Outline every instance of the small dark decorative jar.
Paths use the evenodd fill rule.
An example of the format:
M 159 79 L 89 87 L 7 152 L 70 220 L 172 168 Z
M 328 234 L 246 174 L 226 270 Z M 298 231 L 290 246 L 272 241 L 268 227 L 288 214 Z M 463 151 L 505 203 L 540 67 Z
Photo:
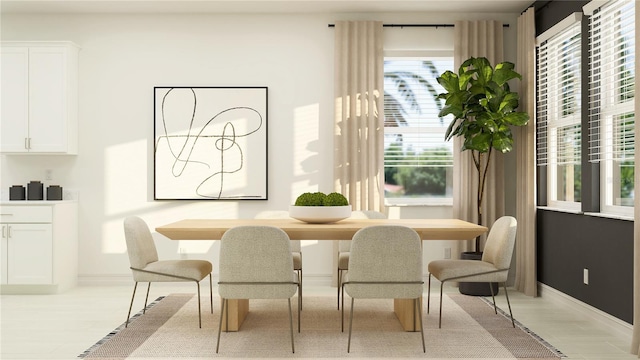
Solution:
M 15 185 L 10 187 L 10 200 L 25 200 L 25 198 L 26 190 L 24 186 L 20 185 Z
M 57 185 L 50 185 L 47 189 L 47 200 L 62 200 L 63 198 L 63 190 L 61 186 Z
M 27 184 L 27 200 L 42 200 L 44 199 L 43 194 L 43 184 L 39 181 L 32 181 Z

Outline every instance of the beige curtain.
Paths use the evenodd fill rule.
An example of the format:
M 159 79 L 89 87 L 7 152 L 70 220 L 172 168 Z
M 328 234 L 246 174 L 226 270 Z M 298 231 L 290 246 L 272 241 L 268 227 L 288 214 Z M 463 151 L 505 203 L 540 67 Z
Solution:
M 384 211 L 384 170 L 383 85 L 383 58 L 382 21 L 337 21 L 335 27 L 335 66 L 334 71 L 335 101 L 334 162 L 334 189 L 347 197 L 354 210 L 369 210 Z
M 454 29 L 454 67 L 456 71 L 463 62 L 470 57 L 486 57 L 493 65 L 503 61 L 503 27 L 500 21 L 456 21 Z M 461 152 L 462 139 L 454 138 L 454 147 L 453 192 L 453 217 L 477 223 L 476 204 L 476 193 L 478 176 L 469 151 Z M 494 151 L 492 157 L 485 190 L 485 199 L 483 203 L 483 225 L 490 227 L 496 219 L 504 214 L 504 182 L 503 155 Z M 473 241 L 468 241 L 461 250 L 465 251 L 474 250 Z
M 631 353 L 636 355 L 640 354 L 640 197 L 637 193 L 635 197 L 634 208 L 635 219 L 634 217 L 634 320 Z M 635 87 L 635 112 L 636 116 L 635 135 L 635 164 L 637 165 L 640 161 L 640 146 L 638 146 L 640 138 L 640 126 L 638 126 L 637 115 L 640 114 L 640 97 L 636 94 L 640 94 L 640 85 L 636 78 Z M 635 46 L 635 63 L 636 77 L 639 72 L 640 67 L 638 61 L 640 57 L 640 47 Z M 638 192 L 640 189 L 640 171 L 638 171 L 636 165 L 635 178 L 635 191 Z M 636 24 L 640 23 L 640 13 L 636 6 L 635 17 Z M 638 37 L 638 30 L 636 26 L 636 40 Z
M 517 37 L 518 49 L 516 65 L 516 71 L 522 75 L 519 92 L 520 96 L 520 110 L 527 112 L 530 116 L 530 120 L 527 126 L 515 127 L 515 149 L 517 158 L 516 179 L 516 217 L 518 224 L 516 243 L 516 268 L 515 285 L 516 289 L 529 296 L 537 296 L 536 259 L 536 207 L 535 188 L 536 184 L 535 171 L 536 167 L 535 158 L 535 64 L 535 9 L 531 7 L 518 18 L 517 29 Z

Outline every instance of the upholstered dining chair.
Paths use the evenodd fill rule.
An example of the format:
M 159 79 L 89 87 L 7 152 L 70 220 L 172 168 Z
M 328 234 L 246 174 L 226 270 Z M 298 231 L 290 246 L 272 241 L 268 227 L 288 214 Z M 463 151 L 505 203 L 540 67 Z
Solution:
M 440 291 L 439 329 L 441 328 L 442 320 L 442 300 L 444 283 L 448 281 L 481 282 L 489 283 L 493 300 L 494 310 L 497 314 L 494 291 L 490 283 L 503 283 L 505 294 L 513 328 L 515 326 L 508 295 L 506 284 L 515 242 L 517 226 L 517 220 L 510 216 L 503 216 L 495 221 L 489 232 L 481 260 L 462 260 L 452 259 L 431 261 L 428 265 L 429 278 L 428 285 L 427 312 L 429 312 L 431 279 L 431 275 L 441 282 Z
M 337 308 L 340 309 L 341 284 L 344 272 L 348 270 L 349 256 L 350 252 L 351 240 L 339 240 L 338 243 L 337 277 Z M 367 211 L 353 211 L 350 218 L 355 219 L 386 219 L 387 217 L 384 213 L 376 211 L 365 210 Z
M 124 219 L 124 230 L 130 265 L 135 283 L 125 327 L 128 325 L 138 282 L 148 282 L 143 315 L 146 311 L 150 287 L 152 282 L 176 282 L 193 281 L 197 284 L 199 326 L 201 329 L 202 325 L 200 298 L 200 281 L 208 275 L 210 287 L 211 314 L 213 312 L 212 281 L 211 277 L 212 269 L 212 263 L 205 260 L 188 259 L 180 260 L 159 260 L 156 248 L 150 231 L 145 221 L 137 216 L 131 216 Z
M 300 310 L 302 310 L 302 298 L 303 286 L 302 265 L 302 261 L 301 240 L 291 240 L 291 245 L 293 260 L 293 269 L 298 273 L 298 277 L 300 284 L 300 288 L 299 290 L 301 298 L 299 302 Z M 273 210 L 271 211 L 263 211 L 259 213 L 254 217 L 257 219 L 285 219 L 290 218 L 288 211 L 284 210 Z
M 293 270 L 293 261 L 291 251 L 291 243 L 287 234 L 279 228 L 270 226 L 237 226 L 226 231 L 221 238 L 219 261 L 219 294 L 223 301 L 220 316 L 216 352 L 218 353 L 222 328 L 223 315 L 226 308 L 228 322 L 228 299 L 287 299 L 289 307 L 289 316 L 292 352 L 295 353 L 291 304 L 291 298 L 299 288 L 298 274 Z M 298 333 L 300 330 L 300 306 L 298 306 Z M 300 301 L 300 293 L 297 300 Z
M 349 328 L 348 353 L 350 348 L 355 298 L 382 299 L 400 298 L 405 299 L 414 299 L 414 308 L 418 315 L 422 341 L 423 351 L 426 352 L 422 319 L 421 297 L 423 292 L 422 263 L 422 250 L 420 237 L 416 231 L 408 227 L 395 225 L 375 225 L 360 229 L 352 238 L 348 272 L 342 285 L 346 292 L 351 298 L 351 306 Z M 341 323 L 344 328 L 344 304 L 343 302 Z

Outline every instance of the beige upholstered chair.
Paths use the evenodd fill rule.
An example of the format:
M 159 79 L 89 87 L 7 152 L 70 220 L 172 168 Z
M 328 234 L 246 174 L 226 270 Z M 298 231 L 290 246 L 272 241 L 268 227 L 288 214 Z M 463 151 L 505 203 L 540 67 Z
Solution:
M 302 294 L 303 288 L 302 265 L 302 261 L 301 240 L 291 240 L 291 245 L 293 260 L 293 268 L 298 274 L 300 285 L 300 293 L 301 301 L 299 302 L 300 310 L 302 310 Z M 272 211 L 264 211 L 257 214 L 255 218 L 258 219 L 285 219 L 290 218 L 288 211 L 278 210 Z
M 504 216 L 495 221 L 488 235 L 482 258 L 482 260 L 438 260 L 428 263 L 429 281 L 428 303 L 427 310 L 429 312 L 431 276 L 432 275 L 441 282 L 440 291 L 440 302 L 439 327 L 441 327 L 442 317 L 442 300 L 443 286 L 446 281 L 483 282 L 488 282 L 491 290 L 494 306 L 494 310 L 497 315 L 497 309 L 491 283 L 503 283 L 505 293 L 513 327 L 515 326 L 506 286 L 507 279 L 516 237 L 517 222 L 515 218 L 508 216 Z
M 150 231 L 146 223 L 139 217 L 131 216 L 124 219 L 124 230 L 130 265 L 135 283 L 125 328 L 128 324 L 138 282 L 148 282 L 147 292 L 143 314 L 146 310 L 150 286 L 152 282 L 171 282 L 194 281 L 197 286 L 198 300 L 199 326 L 202 327 L 200 299 L 200 281 L 209 275 L 211 308 L 213 314 L 212 280 L 211 281 L 212 264 L 205 260 L 167 260 L 159 261 L 157 251 Z
M 293 323 L 291 309 L 291 298 L 299 288 L 299 283 L 297 273 L 293 271 L 293 263 L 290 239 L 284 231 L 276 227 L 266 226 L 239 226 L 227 230 L 222 237 L 220 245 L 219 293 L 223 301 L 221 310 L 216 352 L 218 352 L 222 325 L 223 314 L 226 308 L 228 320 L 228 299 L 288 299 L 292 352 L 295 352 L 293 336 Z M 300 306 L 298 306 L 298 333 L 300 330 Z M 300 297 L 298 293 L 298 302 Z
M 340 301 L 342 277 L 344 272 L 348 270 L 349 256 L 351 240 L 339 240 L 338 245 L 337 277 L 337 303 L 338 311 L 340 308 Z M 350 218 L 357 219 L 386 219 L 387 217 L 384 213 L 376 211 L 370 211 L 353 211 Z
M 393 225 L 377 225 L 367 227 L 360 230 L 353 236 L 351 247 L 349 263 L 349 270 L 342 285 L 347 294 L 351 297 L 351 306 L 349 330 L 348 353 L 350 346 L 355 298 L 373 298 L 384 299 L 391 298 L 414 299 L 415 309 L 419 316 L 419 324 L 421 331 L 423 350 L 426 352 L 423 332 L 421 298 L 423 292 L 421 239 L 417 232 L 408 227 Z M 344 324 L 344 304 L 342 310 L 342 324 Z

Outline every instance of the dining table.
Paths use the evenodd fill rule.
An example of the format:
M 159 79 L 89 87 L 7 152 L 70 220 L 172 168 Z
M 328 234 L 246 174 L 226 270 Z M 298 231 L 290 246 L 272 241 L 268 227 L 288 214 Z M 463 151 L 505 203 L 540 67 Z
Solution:
M 359 230 L 365 227 L 379 225 L 398 225 L 410 227 L 416 231 L 422 240 L 471 240 L 487 232 L 487 227 L 456 219 L 356 219 L 350 218 L 330 223 L 309 223 L 291 218 L 285 219 L 220 219 L 205 218 L 201 219 L 185 219 L 156 227 L 157 232 L 173 240 L 220 240 L 226 231 L 237 226 L 275 226 L 286 232 L 291 240 L 349 240 Z M 415 312 L 412 299 L 394 299 L 394 311 L 405 331 L 420 331 L 418 318 L 419 314 Z M 249 301 L 245 299 L 229 299 L 228 314 L 229 322 L 224 319 L 223 323 L 226 331 L 238 331 L 249 311 Z

